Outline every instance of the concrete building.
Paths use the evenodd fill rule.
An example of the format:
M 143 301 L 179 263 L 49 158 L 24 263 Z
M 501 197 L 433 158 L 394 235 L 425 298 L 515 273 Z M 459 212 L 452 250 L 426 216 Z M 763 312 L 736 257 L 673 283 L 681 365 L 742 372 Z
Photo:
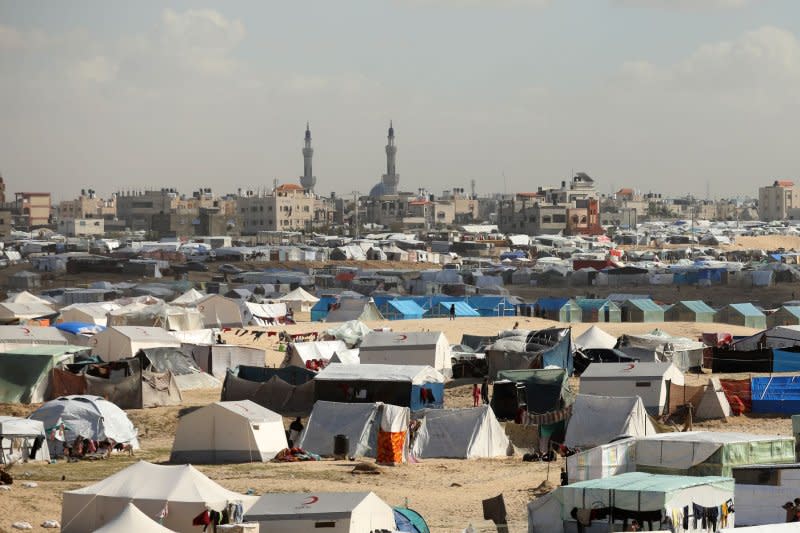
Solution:
M 784 220 L 789 218 L 789 211 L 800 208 L 800 189 L 796 188 L 793 181 L 785 180 L 776 180 L 773 185 L 759 188 L 758 209 L 759 218 L 765 221 Z
M 82 218 L 78 219 L 70 218 L 67 218 L 58 220 L 58 232 L 67 237 L 102 237 L 105 233 L 104 220 L 97 218 Z
M 17 220 L 14 222 L 18 229 L 23 229 L 27 230 L 48 225 L 51 220 L 51 196 L 49 192 L 19 192 L 15 194 L 15 200 L 17 215 Z
M 285 184 L 278 186 L 270 195 L 257 195 L 250 192 L 237 200 L 242 227 L 242 234 L 254 234 L 260 231 L 310 231 L 314 228 L 315 208 L 315 196 L 306 192 L 302 186 L 294 184 Z
M 311 134 L 309 124 L 307 123 L 304 140 L 304 146 L 302 150 L 302 153 L 304 161 L 304 172 L 300 179 L 301 186 L 308 192 L 313 193 L 316 182 L 316 178 L 313 174 L 312 162 L 314 150 L 311 145 Z
M 112 196 L 110 199 L 106 200 L 97 197 L 95 191 L 91 189 L 82 189 L 79 197 L 75 199 L 60 201 L 56 209 L 58 220 L 67 219 L 111 218 L 116 218 L 116 196 Z
M 177 205 L 179 198 L 177 191 L 171 188 L 164 188 L 159 190 L 129 191 L 117 193 L 117 217 L 125 222 L 128 228 L 135 231 L 143 230 L 149 232 L 152 228 L 152 217 L 157 214 L 168 213 Z
M 12 211 L 7 209 L 0 209 L 0 240 L 8 239 L 11 235 L 13 216 Z

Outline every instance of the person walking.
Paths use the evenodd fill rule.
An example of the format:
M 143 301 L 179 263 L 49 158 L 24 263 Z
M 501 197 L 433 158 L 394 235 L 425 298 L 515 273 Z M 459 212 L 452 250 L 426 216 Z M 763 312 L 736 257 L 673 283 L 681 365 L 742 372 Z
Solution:
M 478 384 L 476 382 L 473 386 L 472 395 L 473 393 L 473 407 L 477 407 L 480 405 L 481 397 L 481 390 Z
M 485 378 L 481 386 L 481 395 L 483 402 L 484 406 L 489 404 L 489 391 L 488 378 Z
M 450 320 L 455 320 L 456 311 L 455 304 L 451 304 L 450 311 Z

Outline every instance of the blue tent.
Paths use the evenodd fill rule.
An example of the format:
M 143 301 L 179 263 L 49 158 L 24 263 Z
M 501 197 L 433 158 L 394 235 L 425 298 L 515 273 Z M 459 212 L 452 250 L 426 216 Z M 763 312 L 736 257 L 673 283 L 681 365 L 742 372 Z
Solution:
M 773 414 L 794 414 L 800 412 L 800 376 L 769 376 L 765 377 L 751 377 L 752 413 Z
M 455 306 L 455 317 L 480 317 L 479 313 L 465 302 L 461 301 L 442 301 L 430 312 L 430 316 L 449 316 L 452 305 Z
M 488 317 L 495 316 L 515 316 L 515 311 L 516 303 L 505 296 L 471 296 L 466 298 L 466 303 L 477 311 L 482 316 Z
M 311 312 L 311 321 L 323 321 L 327 316 L 329 312 L 329 305 L 337 302 L 337 298 L 333 296 L 322 296 L 318 302 L 312 307 Z
M 423 318 L 425 310 L 413 300 L 401 300 L 396 299 L 386 301 L 385 305 L 378 307 L 384 317 L 390 320 L 419 319 Z
M 93 335 L 101 332 L 105 330 L 106 326 L 97 325 L 92 323 L 76 322 L 64 322 L 54 325 L 55 328 L 61 331 L 76 335 Z

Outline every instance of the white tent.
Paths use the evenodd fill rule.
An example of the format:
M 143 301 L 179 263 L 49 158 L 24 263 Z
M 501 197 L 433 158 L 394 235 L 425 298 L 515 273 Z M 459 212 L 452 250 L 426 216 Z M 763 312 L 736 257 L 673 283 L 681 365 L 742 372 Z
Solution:
M 614 397 L 579 394 L 572 406 L 572 415 L 568 423 L 564 444 L 569 448 L 587 449 L 606 444 L 621 436 L 640 437 L 657 434 L 648 416 L 641 398 L 637 396 L 633 397 Z
M 357 533 L 377 531 L 394 531 L 396 527 L 392 508 L 380 498 L 372 492 L 352 493 L 265 493 L 250 509 L 245 516 L 246 521 L 259 523 L 261 532 L 277 532 L 290 531 L 294 533 L 315 533 L 322 527 L 338 533 Z
M 450 343 L 442 332 L 371 332 L 364 337 L 359 348 L 360 364 L 422 365 L 431 366 L 449 377 L 452 375 L 452 355 Z
M 704 344 L 700 342 L 683 337 L 674 337 L 658 329 L 647 334 L 626 336 L 626 342 L 619 347 L 621 351 L 644 362 L 670 362 L 674 364 L 682 371 L 702 366 Z
M 196 306 L 198 302 L 206 296 L 205 294 L 192 288 L 178 296 L 170 302 L 171 305 L 192 307 Z
M 566 467 L 569 483 L 613 476 L 636 470 L 635 459 L 635 446 L 636 442 L 634 438 L 626 438 L 578 452 L 566 458 Z
M 345 352 L 347 347 L 343 340 L 334 340 L 332 341 L 320 341 L 300 342 L 290 343 L 287 349 L 286 355 L 281 366 L 294 366 L 305 367 L 307 362 L 314 359 L 319 360 L 330 361 L 334 354 L 340 352 Z
M 251 325 L 264 326 L 275 325 L 284 320 L 287 313 L 287 308 L 285 303 L 276 303 L 268 304 L 260 303 L 244 302 L 245 309 L 243 314 L 245 325 Z
M 120 514 L 106 523 L 105 525 L 95 530 L 93 533 L 123 533 L 127 532 L 146 533 L 171 533 L 174 531 L 164 527 L 138 509 L 133 503 L 129 503 Z
M 65 322 L 79 322 L 106 326 L 108 321 L 107 314 L 120 308 L 119 305 L 113 302 L 98 302 L 96 303 L 78 303 L 72 304 L 61 309 L 60 321 Z
M 262 462 L 270 460 L 280 451 L 288 447 L 282 416 L 249 400 L 216 402 L 180 417 L 170 458 L 170 462 L 203 463 L 246 462 Z
M 220 380 L 224 380 L 228 369 L 232 369 L 238 366 L 243 365 L 261 367 L 265 367 L 265 350 L 261 348 L 226 344 L 215 344 L 210 347 L 209 357 L 209 361 L 197 361 L 201 369 Z M 194 359 L 198 359 L 197 354 Z
M 667 362 L 651 362 L 649 363 L 613 363 L 591 364 L 582 374 L 580 380 L 580 393 L 585 394 L 608 396 L 622 396 L 627 397 L 640 396 L 645 407 L 651 415 L 657 415 L 662 413 L 666 405 L 669 386 L 668 382 L 678 385 L 684 385 L 684 375 L 674 364 Z
M 376 456 L 377 432 L 379 428 L 380 419 L 379 415 L 380 403 L 345 403 L 322 401 L 317 401 L 314 406 L 297 446 L 322 456 L 333 456 L 334 437 L 339 434 L 347 436 L 349 440 L 348 457 Z
M 98 396 L 73 395 L 58 398 L 45 403 L 30 415 L 29 419 L 41 421 L 46 431 L 51 432 L 55 439 L 47 439 L 53 456 L 58 454 L 57 444 L 72 443 L 77 436 L 98 441 L 112 439 L 117 443 L 130 443 L 134 449 L 138 449 L 137 431 L 129 419 L 126 413 L 114 404 Z
M 23 290 L 24 291 L 14 294 L 10 295 L 5 301 L 7 303 L 13 303 L 36 304 L 44 305 L 52 308 L 53 302 L 45 299 Z
M 320 300 L 306 291 L 300 286 L 287 294 L 277 298 L 277 301 L 283 302 L 295 312 L 310 312 L 315 303 Z
M 413 453 L 417 458 L 477 458 L 506 457 L 509 443 L 504 430 L 495 417 L 494 413 L 488 405 L 478 407 L 458 409 L 434 409 L 425 411 L 423 420 L 413 444 Z
M 56 315 L 57 313 L 52 307 L 46 304 L 38 303 L 0 303 L 0 323 L 21 323 L 30 320 Z
M 147 516 L 155 517 L 166 510 L 162 525 L 177 532 L 195 532 L 200 530 L 191 523 L 197 515 L 209 509 L 222 512 L 229 502 L 240 501 L 245 512 L 254 504 L 258 497 L 239 494 L 222 487 L 190 465 L 180 466 L 163 466 L 140 461 L 93 485 L 80 489 L 64 492 L 61 524 L 63 533 L 80 533 L 93 530 L 106 524 L 124 510 L 128 504 L 132 503 Z
M 360 364 L 359 350 L 357 347 L 352 349 L 338 350 L 331 356 L 330 363 L 353 364 Z
M 368 334 L 372 331 L 371 329 L 362 322 L 358 320 L 353 320 L 344 323 L 336 327 L 328 329 L 324 331 L 324 336 L 342 340 L 350 346 L 355 346 Z
M 582 334 L 574 339 L 574 343 L 576 347 L 589 350 L 594 349 L 612 349 L 616 346 L 617 338 L 607 333 L 596 325 L 593 325 Z
M 0 416 L 0 463 L 8 464 L 18 461 L 50 461 L 49 447 L 42 441 L 38 449 L 32 454 L 34 442 L 37 437 L 46 438 L 45 426 L 41 421 L 8 416 Z
M 340 300 L 335 308 L 328 313 L 324 321 L 330 323 L 339 322 L 346 322 L 355 320 L 362 321 L 376 321 L 384 319 L 373 300 L 371 300 L 345 298 Z
M 94 336 L 90 341 L 93 353 L 99 356 L 106 362 L 110 362 L 134 356 L 140 349 L 162 347 L 181 347 L 181 342 L 164 329 L 157 327 L 133 326 L 112 326 Z
M 726 418 L 731 415 L 731 408 L 718 377 L 712 377 L 707 384 L 699 403 L 694 412 L 694 418 L 698 420 L 702 420 Z
M 70 344 L 64 334 L 54 327 L 44 327 L 13 325 L 0 325 L 0 347 L 5 344 L 24 344 L 28 345 L 39 344 Z
M 218 294 L 211 294 L 197 301 L 196 309 L 202 313 L 204 326 L 221 328 L 224 327 L 242 327 L 244 319 L 241 302 Z

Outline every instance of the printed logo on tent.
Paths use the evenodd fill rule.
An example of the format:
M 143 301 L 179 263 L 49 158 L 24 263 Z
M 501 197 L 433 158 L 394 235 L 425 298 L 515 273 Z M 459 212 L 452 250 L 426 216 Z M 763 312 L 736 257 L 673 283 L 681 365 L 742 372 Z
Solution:
M 407 340 L 408 336 L 409 335 L 401 334 L 397 336 L 395 340 L 403 342 L 401 341 L 403 341 Z
M 623 369 L 623 372 L 627 372 L 632 370 L 636 367 L 635 363 L 630 363 L 628 366 Z
M 314 496 L 309 496 L 308 498 L 303 501 L 300 505 L 295 508 L 297 509 L 303 509 L 318 502 L 319 498 L 320 497 Z

